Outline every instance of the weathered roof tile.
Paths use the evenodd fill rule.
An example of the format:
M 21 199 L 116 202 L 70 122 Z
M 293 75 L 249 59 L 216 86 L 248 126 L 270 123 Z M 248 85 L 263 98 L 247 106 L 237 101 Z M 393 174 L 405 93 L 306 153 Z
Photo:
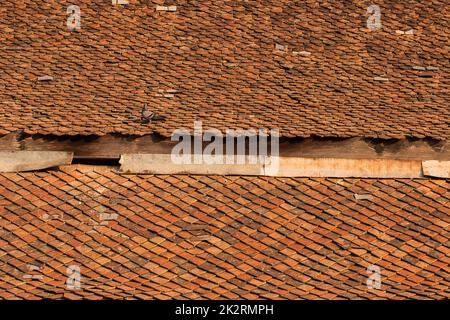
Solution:
M 450 109 L 448 105 L 448 86 L 449 70 L 446 46 L 449 39 L 445 6 L 447 1 L 395 1 L 388 6 L 380 5 L 382 28 L 376 31 L 367 30 L 367 1 L 359 0 L 350 2 L 336 1 L 319 2 L 279 0 L 275 9 L 272 3 L 257 1 L 212 2 L 205 0 L 176 2 L 176 9 L 164 4 L 168 11 L 156 11 L 162 1 L 132 1 L 127 5 L 113 5 L 109 0 L 77 0 L 81 13 L 81 29 L 76 32 L 67 31 L 66 2 L 41 3 L 31 0 L 22 0 L 20 7 L 14 0 L 5 0 L 0 11 L 0 105 L 0 135 L 21 129 L 30 134 L 80 135 L 117 133 L 141 135 L 155 133 L 167 136 L 180 127 L 191 127 L 194 120 L 202 120 L 205 126 L 224 130 L 228 128 L 279 128 L 283 137 L 304 137 L 308 136 L 398 138 L 408 136 L 448 139 L 450 135 Z M 145 102 L 151 110 L 167 117 L 165 121 L 154 121 L 148 124 L 141 123 L 140 112 Z M 59 81 L 35 81 L 41 75 L 50 75 Z M 418 66 L 427 66 L 428 73 L 412 68 Z
M 0 265 L 0 298 L 62 298 L 74 299 L 115 298 L 188 298 L 239 298 L 254 299 L 268 297 L 275 299 L 316 298 L 450 298 L 449 244 L 450 234 L 450 183 L 444 179 L 340 179 L 253 177 L 120 175 L 108 167 L 66 166 L 57 171 L 0 174 L 0 185 L 8 188 L 0 202 Z M 82 279 L 81 290 L 72 291 L 66 288 L 66 270 L 69 265 L 80 266 Z M 367 267 L 374 264 L 381 268 L 381 290 L 371 290 L 366 287 Z M 43 268 L 29 273 L 26 265 L 40 262 Z M 241 201 L 249 196 L 253 201 L 246 203 L 246 210 L 233 210 L 242 207 Z M 266 195 L 274 205 L 261 211 Z M 208 193 L 218 194 L 214 201 L 208 200 L 205 183 L 209 184 Z M 40 197 L 37 201 L 21 191 L 29 191 Z M 355 195 L 371 195 L 370 200 L 355 199 Z M 120 185 L 126 186 L 126 194 L 116 192 Z M 93 181 L 105 180 L 101 188 Z M 63 183 L 58 189 L 51 186 L 58 182 Z M 187 184 L 191 186 L 189 193 L 183 192 Z M 307 207 L 307 212 L 297 210 Z

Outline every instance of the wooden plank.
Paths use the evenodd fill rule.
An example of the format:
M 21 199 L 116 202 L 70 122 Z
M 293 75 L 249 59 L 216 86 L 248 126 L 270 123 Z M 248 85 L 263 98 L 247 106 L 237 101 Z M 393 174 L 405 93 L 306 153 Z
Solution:
M 15 172 L 39 170 L 62 165 L 67 165 L 72 163 L 73 153 L 69 152 L 40 151 L 0 151 L 0 172 Z
M 363 178 L 418 178 L 423 177 L 421 161 L 415 160 L 376 159 L 347 159 L 325 158 L 308 158 L 280 157 L 279 160 L 278 170 L 271 169 L 267 175 L 282 177 L 310 177 Z
M 422 163 L 423 171 L 425 176 L 444 178 L 450 178 L 450 161 L 444 161 L 430 160 L 428 161 L 423 161 Z
M 186 174 L 209 175 L 261 175 L 263 167 L 263 164 L 248 164 L 248 157 L 246 157 L 246 164 L 241 165 L 235 164 L 211 164 L 207 165 L 203 164 L 194 164 L 194 156 L 190 154 L 191 162 L 193 164 L 177 164 L 173 163 L 170 154 L 123 154 L 120 160 L 120 171 L 124 173 L 164 174 Z
M 126 154 L 120 159 L 122 173 L 154 174 L 185 174 L 208 175 L 256 175 L 284 177 L 334 177 L 345 178 L 349 177 L 360 178 L 423 178 L 421 161 L 413 160 L 371 159 L 342 159 L 322 158 L 318 159 L 287 157 L 266 157 L 263 163 L 249 164 L 247 159 L 246 164 L 214 164 L 210 165 L 200 164 L 177 164 L 173 162 L 170 155 L 164 154 Z M 193 154 L 189 157 L 193 160 Z

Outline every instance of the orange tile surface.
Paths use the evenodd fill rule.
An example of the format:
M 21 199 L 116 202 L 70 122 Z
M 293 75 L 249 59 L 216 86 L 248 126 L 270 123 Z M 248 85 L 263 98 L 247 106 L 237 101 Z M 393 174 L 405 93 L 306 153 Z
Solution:
M 0 174 L 0 299 L 108 298 L 213 299 L 299 299 L 389 298 L 396 299 L 420 298 L 441 299 L 450 297 L 450 181 L 438 179 L 324 179 L 224 176 L 183 176 L 120 175 L 110 168 L 77 165 L 43 172 Z M 366 285 L 367 269 L 371 264 L 381 267 L 381 290 L 369 290 Z M 81 270 L 81 290 L 68 290 L 66 268 L 76 264 Z M 117 218 L 102 225 L 101 214 L 117 214 Z M 373 200 L 355 200 L 354 193 L 373 195 Z M 29 272 L 29 264 L 40 269 Z M 31 280 L 24 275 L 43 276 Z
M 46 1 L 24 0 L 3 0 L 0 9 L 0 134 L 21 130 L 29 134 L 83 135 L 115 133 L 137 135 L 156 133 L 169 137 L 179 127 L 192 128 L 194 120 L 202 120 L 205 128 L 279 128 L 283 137 L 325 136 L 390 138 L 427 137 L 443 140 L 450 138 L 449 78 L 448 48 L 449 38 L 449 13 L 448 0 L 421 1 L 380 1 L 382 29 L 373 33 L 366 28 L 368 2 L 363 0 L 345 1 L 204 1 L 170 1 L 178 6 L 176 12 L 156 11 L 156 4 L 163 5 L 164 0 L 146 1 L 130 0 L 130 4 L 113 6 L 109 0 Z M 80 5 L 81 12 L 81 30 L 72 33 L 66 29 L 67 7 L 72 4 Z M 140 112 L 145 102 L 150 109 L 168 118 L 164 121 L 141 124 Z M 396 30 L 407 31 L 413 29 L 413 35 L 397 34 Z M 52 81 L 38 81 L 43 76 L 53 77 Z

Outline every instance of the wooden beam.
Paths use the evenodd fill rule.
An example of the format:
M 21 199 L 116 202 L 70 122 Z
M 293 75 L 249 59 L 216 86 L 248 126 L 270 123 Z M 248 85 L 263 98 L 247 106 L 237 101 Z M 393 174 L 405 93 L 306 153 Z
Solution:
M 67 165 L 72 163 L 73 153 L 69 152 L 40 151 L 0 151 L 0 172 L 15 172 L 39 170 L 62 165 Z
M 66 151 L 74 153 L 74 159 L 119 159 L 121 154 L 126 153 L 138 153 L 142 152 L 149 153 L 171 153 L 172 147 L 176 143 L 169 140 L 162 140 L 154 136 L 148 136 L 138 137 L 114 135 L 96 136 L 47 136 L 37 135 L 26 137 L 18 142 L 12 142 L 11 137 L 8 138 L 9 144 L 6 142 L 0 145 L 1 150 L 16 150 L 39 151 Z
M 191 162 L 192 164 L 173 164 L 170 154 L 123 154 L 120 160 L 120 171 L 124 173 L 166 174 L 186 174 L 209 175 L 263 175 L 263 164 L 249 164 L 248 157 L 247 157 L 244 165 L 232 164 L 194 164 L 194 156 L 190 154 Z
M 450 178 L 450 161 L 445 161 L 429 160 L 427 161 L 423 161 L 422 163 L 424 175 L 434 177 L 446 178 Z
M 273 169 L 266 175 L 282 177 L 325 177 L 348 178 L 419 178 L 423 177 L 421 161 L 415 160 L 374 159 L 356 159 L 322 158 L 308 158 L 280 157 L 277 171 Z M 266 169 L 263 173 L 266 174 Z
M 245 164 L 213 164 L 209 165 L 192 163 L 193 155 L 189 157 L 191 164 L 177 164 L 173 162 L 170 155 L 164 154 L 124 154 L 120 160 L 121 166 L 120 170 L 124 173 L 149 174 L 186 174 L 209 175 L 256 175 L 286 177 L 334 177 L 345 178 L 349 177 L 362 178 L 419 178 L 424 176 L 422 172 L 422 162 L 417 160 L 370 159 L 301 158 L 291 157 L 265 157 L 263 163 L 249 164 L 247 158 Z
M 304 139 L 280 139 L 279 155 L 283 157 L 306 158 L 369 159 L 423 160 L 431 160 L 450 161 L 450 141 L 436 141 L 427 139 L 415 140 L 404 139 L 400 140 L 378 140 L 359 138 L 340 139 L 332 138 L 308 138 Z M 14 133 L 0 138 L 0 150 L 7 151 L 21 150 L 30 151 L 65 151 L 74 153 L 74 159 L 113 159 L 118 160 L 122 154 L 170 154 L 177 142 L 154 135 L 138 136 L 111 135 L 99 136 L 58 136 L 44 135 L 24 136 Z M 204 147 L 209 143 L 205 142 Z
M 0 136 L 0 151 L 8 151 L 21 150 L 21 145 L 20 140 L 21 142 L 22 138 L 21 132 L 13 132 L 3 136 Z
M 389 140 L 358 138 L 338 139 L 308 138 L 299 140 L 295 139 L 286 141 L 280 144 L 280 156 L 289 157 L 323 158 L 362 159 L 388 159 L 411 160 L 450 160 L 450 143 L 447 141 L 437 141 L 426 139 L 410 140 L 406 139 L 394 140 Z

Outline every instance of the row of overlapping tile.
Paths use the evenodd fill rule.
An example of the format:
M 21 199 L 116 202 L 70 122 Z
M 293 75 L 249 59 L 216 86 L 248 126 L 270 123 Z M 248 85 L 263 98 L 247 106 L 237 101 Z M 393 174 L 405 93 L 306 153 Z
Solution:
M 112 5 L 110 0 L 43 1 L 23 0 L 5 0 L 0 9 L 0 135 L 20 129 L 31 134 L 81 135 L 114 133 L 143 135 L 155 132 L 167 136 L 180 127 L 192 128 L 193 120 L 203 120 L 205 127 L 221 128 L 279 128 L 284 137 L 322 136 L 400 138 L 407 136 L 448 139 L 450 131 L 448 68 L 448 6 L 445 1 L 375 1 L 381 8 L 382 30 L 371 31 L 366 27 L 368 1 L 170 1 L 130 1 L 130 5 Z M 77 4 L 81 11 L 81 31 L 67 31 L 67 6 Z M 140 113 L 144 103 L 168 119 L 147 124 L 141 124 Z M 176 12 L 156 11 L 156 5 L 177 5 Z M 46 75 L 52 81 L 38 81 Z M 412 30 L 412 34 L 397 34 Z
M 427 298 L 438 299 L 450 297 L 450 193 L 448 180 L 422 179 L 322 179 L 223 176 L 175 176 L 121 175 L 106 167 L 70 166 L 52 171 L 0 175 L 0 297 L 8 299 L 71 298 L 154 298 L 205 299 L 228 298 L 236 299 L 355 298 Z M 367 268 L 372 265 L 380 267 L 381 287 L 369 289 Z M 76 290 L 67 287 L 67 267 L 80 269 L 80 287 Z

